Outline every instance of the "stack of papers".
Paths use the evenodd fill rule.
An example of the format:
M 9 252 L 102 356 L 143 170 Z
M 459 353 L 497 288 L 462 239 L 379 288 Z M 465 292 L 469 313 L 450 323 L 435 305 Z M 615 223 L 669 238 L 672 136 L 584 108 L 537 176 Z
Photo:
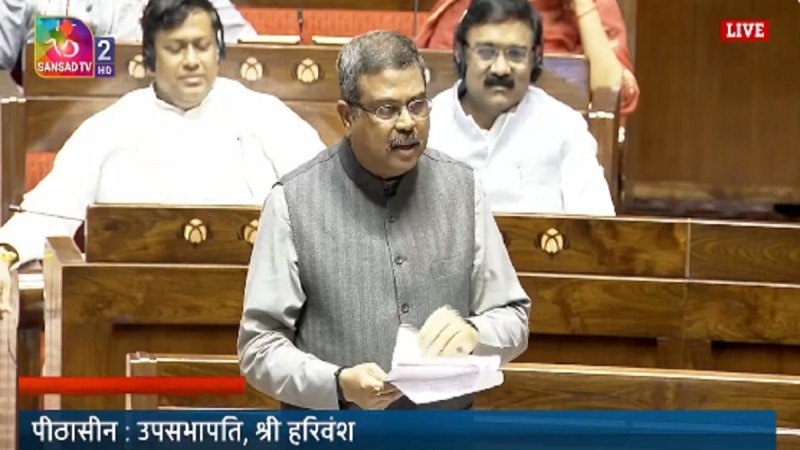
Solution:
M 441 401 L 459 397 L 495 387 L 503 383 L 503 375 L 500 369 L 501 362 L 499 356 L 481 356 L 437 357 L 427 358 L 423 356 L 420 348 L 417 331 L 410 327 L 402 326 L 399 331 L 393 359 L 393 366 L 388 375 L 387 381 L 393 384 L 407 397 L 416 404 L 423 404 Z

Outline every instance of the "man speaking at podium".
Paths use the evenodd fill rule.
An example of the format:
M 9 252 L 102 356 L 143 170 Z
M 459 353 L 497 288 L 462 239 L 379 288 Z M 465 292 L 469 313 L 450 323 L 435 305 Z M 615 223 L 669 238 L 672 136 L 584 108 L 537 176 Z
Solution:
M 267 196 L 249 269 L 238 347 L 243 372 L 253 386 L 283 402 L 285 408 L 328 409 L 464 409 L 472 407 L 472 395 L 417 406 L 384 381 L 390 368 L 400 325 L 408 325 L 419 330 L 419 346 L 428 356 L 497 355 L 503 363 L 514 359 L 527 348 L 530 301 L 521 286 L 472 168 L 427 147 L 430 101 L 426 95 L 425 64 L 413 41 L 396 32 L 373 32 L 355 38 L 342 49 L 337 64 L 342 98 L 337 107 L 346 129 L 346 138 L 283 178 Z
M 220 59 L 224 56 L 225 45 L 220 18 L 209 0 L 151 0 L 145 9 L 142 21 L 145 63 L 154 75 L 154 83 L 149 87 L 129 92 L 109 107 L 85 121 L 68 140 L 58 154 L 51 172 L 37 187 L 26 195 L 22 207 L 26 212 L 15 214 L 0 230 L 0 287 L 3 291 L 0 306 L 8 304 L 9 267 L 42 258 L 46 238 L 52 236 L 73 236 L 84 218 L 89 205 L 97 203 L 219 205 L 262 205 L 269 190 L 278 178 L 313 157 L 325 148 L 317 132 L 277 98 L 250 90 L 237 81 L 217 77 Z

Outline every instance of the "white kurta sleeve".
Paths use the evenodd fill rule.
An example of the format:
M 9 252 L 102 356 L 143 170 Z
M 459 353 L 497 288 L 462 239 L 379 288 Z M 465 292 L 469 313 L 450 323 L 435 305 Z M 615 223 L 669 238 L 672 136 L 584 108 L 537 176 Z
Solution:
M 616 215 L 608 184 L 605 177 L 603 168 L 598 161 L 598 143 L 590 132 L 586 121 L 579 115 L 570 118 L 572 126 L 562 147 L 562 156 L 561 175 L 564 212 L 568 214 L 610 216 Z
M 527 349 L 529 334 L 530 299 L 522 287 L 511 261 L 496 222 L 486 200 L 480 182 L 476 180 L 475 187 L 475 251 L 472 278 L 471 321 L 479 331 L 479 343 L 473 354 L 480 355 L 498 355 L 503 363 L 510 362 Z
M 257 389 L 281 401 L 300 407 L 314 409 L 339 409 L 335 377 L 336 366 L 298 349 L 293 343 L 296 324 L 306 300 L 299 277 L 298 258 L 293 242 L 288 210 L 282 186 L 278 185 L 270 193 L 264 206 L 247 276 L 243 311 L 238 340 L 238 350 L 242 371 L 249 383 Z
M 20 253 L 20 263 L 43 258 L 45 238 L 55 236 L 73 236 L 85 217 L 87 207 L 95 201 L 98 178 L 105 148 L 112 144 L 105 138 L 114 132 L 103 132 L 114 126 L 102 111 L 100 115 L 92 117 L 82 124 L 67 141 L 58 154 L 51 172 L 31 191 L 25 195 L 22 205 L 23 210 L 79 219 L 73 220 L 51 217 L 30 213 L 16 213 L 0 230 L 0 242 L 12 245 Z
M 263 94 L 265 101 L 260 111 L 253 111 L 252 116 L 263 122 L 261 126 L 257 127 L 262 145 L 267 150 L 279 176 L 283 176 L 316 156 L 326 148 L 317 130 L 279 99 L 275 97 Z
M 12 70 L 25 43 L 28 30 L 28 23 L 26 11 L 28 0 L 4 0 L 0 2 L 0 70 Z

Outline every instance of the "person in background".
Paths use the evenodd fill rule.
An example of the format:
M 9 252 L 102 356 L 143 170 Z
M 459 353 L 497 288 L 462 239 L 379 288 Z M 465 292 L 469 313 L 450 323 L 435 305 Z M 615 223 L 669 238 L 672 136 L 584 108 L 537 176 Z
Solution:
M 25 44 L 33 41 L 36 16 L 68 16 L 82 20 L 92 29 L 95 36 L 109 36 L 120 42 L 139 42 L 142 38 L 142 27 L 140 21 L 147 0 L 1 0 L 0 5 L 0 70 L 12 70 L 23 52 Z M 257 34 L 255 30 L 237 10 L 230 0 L 211 0 L 220 17 L 227 43 L 236 43 L 240 37 L 249 37 Z
M 457 83 L 434 98 L 431 119 L 430 145 L 472 166 L 481 175 L 492 210 L 496 212 L 596 215 L 616 215 L 609 187 L 597 158 L 598 145 L 581 114 L 533 85 L 542 70 L 542 22 L 536 10 L 525 0 L 474 0 L 455 31 L 455 51 Z
M 220 19 L 210 0 L 151 0 L 145 9 L 142 22 L 145 63 L 154 76 L 153 85 L 127 93 L 109 107 L 86 120 L 73 134 L 58 153 L 52 171 L 31 191 L 25 195 L 21 212 L 16 213 L 0 230 L 0 309 L 7 308 L 11 269 L 43 257 L 46 238 L 52 236 L 73 236 L 85 217 L 87 207 L 94 203 L 197 205 L 262 205 L 272 185 L 281 177 L 326 148 L 317 132 L 276 97 L 253 91 L 236 81 L 217 77 L 220 59 L 224 57 L 225 46 Z
M 412 40 L 399 33 L 382 31 L 358 36 L 342 48 L 337 63 L 341 93 L 338 110 L 346 129 L 346 138 L 285 177 L 273 188 L 263 208 L 260 227 L 249 267 L 238 344 L 241 369 L 252 386 L 281 401 L 285 409 L 468 409 L 474 404 L 472 395 L 421 405 L 414 404 L 386 381 L 401 325 L 419 330 L 419 347 L 427 356 L 497 355 L 504 364 L 519 356 L 527 347 L 530 300 L 523 290 L 474 171 L 467 165 L 447 157 L 427 145 L 430 105 L 426 92 L 425 63 Z
M 543 18 L 543 52 L 548 53 L 584 54 L 590 62 L 590 83 L 593 88 L 607 87 L 620 89 L 621 100 L 620 112 L 624 119 L 636 110 L 640 94 L 639 86 L 633 74 L 634 68 L 627 42 L 627 34 L 624 20 L 617 0 L 529 0 Z M 428 20 L 423 25 L 417 37 L 417 43 L 420 48 L 442 49 L 453 49 L 455 29 L 472 0 L 439 0 L 434 6 Z

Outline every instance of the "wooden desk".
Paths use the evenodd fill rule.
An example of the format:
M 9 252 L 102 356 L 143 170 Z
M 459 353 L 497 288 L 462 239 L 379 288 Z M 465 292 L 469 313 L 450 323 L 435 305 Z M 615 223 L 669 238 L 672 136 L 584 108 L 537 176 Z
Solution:
M 259 208 L 163 208 L 96 206 L 88 210 L 85 261 L 71 239 L 50 237 L 44 263 L 46 352 L 44 374 L 77 376 L 108 375 L 123 376 L 125 354 L 141 350 L 168 352 L 227 353 L 236 352 L 236 337 L 242 309 L 244 280 L 252 244 L 246 239 L 255 237 L 248 229 L 259 216 Z M 61 398 L 45 395 L 45 408 L 81 409 L 122 408 L 121 398 Z M 207 237 L 201 242 L 194 238 L 200 235 Z
M 800 225 L 637 218 L 594 218 L 496 215 L 519 277 L 533 301 L 531 317 L 531 343 L 523 361 L 629 366 L 681 368 L 752 372 L 800 374 L 800 328 L 794 318 L 800 316 Z
M 533 300 L 529 349 L 517 362 L 538 362 L 800 374 L 800 329 L 792 318 L 800 316 L 800 286 L 786 282 L 799 277 L 800 227 L 647 219 L 522 216 L 497 216 L 522 284 Z M 234 354 L 251 245 L 243 238 L 251 236 L 259 213 L 257 208 L 137 208 L 107 206 L 91 208 L 87 225 L 87 254 L 85 262 L 70 239 L 49 239 L 50 250 L 45 262 L 47 358 L 45 373 L 49 375 L 123 375 L 125 354 L 140 352 Z M 122 400 L 87 399 L 63 399 L 64 408 L 121 407 Z M 195 246 L 182 239 L 185 233 L 214 237 Z M 778 233 L 785 252 L 772 250 L 765 237 Z M 80 352 L 62 352 L 63 347 L 84 349 Z M 742 242 L 731 237 L 738 234 L 749 237 Z M 724 243 L 726 252 L 718 252 L 718 241 Z
M 634 369 L 622 367 L 597 367 L 573 365 L 511 363 L 503 368 L 505 381 L 502 386 L 477 394 L 475 409 L 484 410 L 776 410 L 779 430 L 778 448 L 782 450 L 797 449 L 800 445 L 800 409 L 796 400 L 800 392 L 800 377 L 663 369 Z M 209 356 L 178 354 L 150 354 L 142 352 L 128 356 L 129 376 L 231 376 L 239 372 L 239 362 L 236 355 L 219 355 Z M 211 397 L 202 396 L 192 397 L 129 395 L 127 409 L 146 410 L 207 408 L 278 409 L 279 404 L 269 396 L 249 388 L 253 393 L 247 396 Z

